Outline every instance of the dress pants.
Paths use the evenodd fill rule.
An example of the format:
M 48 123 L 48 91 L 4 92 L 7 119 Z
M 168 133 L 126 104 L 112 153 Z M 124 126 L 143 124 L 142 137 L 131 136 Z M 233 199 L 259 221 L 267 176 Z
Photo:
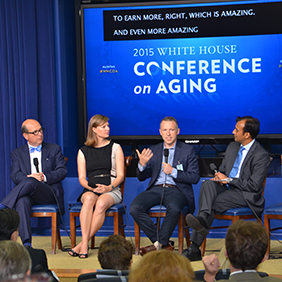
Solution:
M 11 209 L 15 209 L 19 213 L 20 219 L 19 233 L 23 244 L 27 243 L 31 243 L 32 234 L 30 221 L 31 209 L 32 205 L 39 204 L 55 204 L 56 202 L 55 198 L 52 190 L 51 192 L 51 187 L 44 183 L 40 182 L 34 178 L 28 177 L 13 188 L 8 194 L 0 203 L 4 205 Z
M 130 209 L 130 213 L 133 217 L 136 222 L 139 226 L 145 233 L 149 239 L 153 242 L 157 241 L 163 245 L 167 245 L 172 234 L 178 222 L 181 211 L 186 204 L 187 206 L 187 200 L 183 193 L 176 187 L 164 187 L 155 186 L 141 193 L 135 198 L 131 204 Z M 167 210 L 166 215 L 159 231 L 157 231 L 157 228 L 152 219 L 147 213 L 150 208 L 156 205 L 161 205 L 162 192 L 163 194 L 162 205 L 164 205 Z
M 216 181 L 206 180 L 201 186 L 199 197 L 199 207 L 198 216 L 201 216 L 206 222 L 209 228 L 214 220 L 215 212 L 221 213 L 229 209 L 239 207 L 243 207 L 248 206 L 246 202 L 240 194 L 234 189 L 227 189 L 226 185 L 221 185 L 215 182 Z M 197 245 L 200 246 L 204 240 L 205 236 L 200 235 L 197 231 L 193 230 L 191 236 L 190 240 Z

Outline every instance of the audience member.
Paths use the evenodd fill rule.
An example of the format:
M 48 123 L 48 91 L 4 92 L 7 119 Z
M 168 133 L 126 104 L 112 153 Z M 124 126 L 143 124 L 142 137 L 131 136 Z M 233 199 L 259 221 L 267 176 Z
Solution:
M 180 131 L 177 120 L 172 117 L 166 117 L 161 121 L 159 131 L 162 138 L 163 142 L 149 148 L 143 149 L 141 153 L 137 150 L 139 161 L 137 171 L 137 178 L 141 181 L 151 178 L 147 189 L 136 197 L 131 204 L 130 208 L 130 212 L 136 222 L 148 237 L 154 245 L 140 248 L 140 254 L 143 255 L 148 252 L 158 250 L 162 248 L 169 250 L 174 250 L 173 243 L 170 238 L 178 222 L 181 211 L 187 204 L 191 213 L 195 211 L 194 194 L 192 184 L 197 184 L 200 178 L 197 156 L 194 148 L 190 145 L 177 141 L 177 137 Z M 153 221 L 147 213 L 150 208 L 161 204 L 166 207 L 166 215 L 159 231 Z
M 43 129 L 39 122 L 33 119 L 27 119 L 22 124 L 21 129 L 23 136 L 27 140 L 26 144 L 12 151 L 11 156 L 12 160 L 11 171 L 11 178 L 16 185 L 6 196 L 1 202 L 0 209 L 5 208 L 16 209 L 20 215 L 20 219 L 19 233 L 23 244 L 31 246 L 32 234 L 30 220 L 31 209 L 33 205 L 40 204 L 57 204 L 56 197 L 63 215 L 64 211 L 64 191 L 61 182 L 65 177 L 67 173 L 64 157 L 60 145 L 43 142 Z
M 268 238 L 267 233 L 263 226 L 257 222 L 238 220 L 228 228 L 225 241 L 226 251 L 226 255 L 229 259 L 230 263 L 230 275 L 229 280 L 236 281 L 282 281 L 282 279 L 274 277 L 267 277 L 261 278 L 256 270 L 259 264 L 265 260 L 265 256 L 268 244 Z M 207 282 L 213 282 L 220 266 L 220 265 L 217 255 L 212 255 L 203 257 L 203 263 L 205 267 L 205 273 L 204 280 Z
M 12 279 L 15 281 L 19 280 L 23 280 L 30 275 L 31 271 L 31 267 L 32 265 L 30 256 L 28 252 L 24 246 L 16 242 L 8 240 L 0 241 L 0 280 L 7 280 Z
M 148 253 L 143 256 L 142 259 L 133 264 L 131 269 L 129 273 L 129 282 L 150 282 L 154 281 L 161 282 L 188 282 L 193 281 L 195 276 L 190 261 L 186 258 L 176 252 L 172 252 L 163 249 L 158 251 Z
M 110 235 L 107 239 L 103 240 L 99 247 L 98 255 L 98 259 L 102 268 L 105 269 L 126 270 L 130 269 L 132 261 L 133 250 L 133 246 L 130 241 L 127 240 L 123 237 L 119 235 Z
M 110 131 L 109 122 L 107 117 L 102 115 L 95 115 L 90 120 L 88 126 L 88 133 L 85 145 L 79 149 L 77 159 L 78 172 L 79 182 L 84 188 L 78 200 L 83 203 L 80 214 L 80 222 L 81 226 L 82 240 L 79 244 L 69 251 L 69 255 L 74 257 L 78 256 L 83 259 L 88 257 L 88 243 L 92 236 L 100 229 L 104 222 L 106 210 L 114 204 L 121 202 L 122 198 L 121 192 L 119 186 L 124 179 L 124 155 L 121 146 L 108 139 Z
M 10 240 L 16 242 L 18 238 L 18 231 L 20 220 L 20 218 L 17 211 L 7 208 L 0 210 L 0 241 L 5 240 Z M 57 278 L 53 274 L 48 268 L 47 258 L 44 250 L 40 249 L 36 249 L 26 246 L 27 251 L 28 251 L 31 258 L 32 263 L 31 274 L 45 273 L 49 275 L 52 281 L 57 282 Z
M 186 217 L 187 225 L 193 229 L 192 234 L 190 238 L 192 243 L 188 248 L 183 251 L 183 254 L 191 261 L 201 260 L 201 254 L 199 248 L 204 240 L 205 236 L 209 233 L 209 229 L 213 221 L 216 212 L 221 213 L 229 209 L 239 207 L 248 207 L 249 204 L 259 217 L 263 211 L 265 201 L 262 194 L 263 190 L 263 183 L 267 174 L 270 163 L 270 159 L 269 155 L 256 139 L 260 129 L 260 124 L 258 119 L 248 116 L 236 118 L 236 125 L 233 133 L 235 142 L 231 142 L 227 147 L 223 161 L 213 179 L 205 181 L 201 186 L 199 201 L 199 208 L 197 218 L 190 212 Z

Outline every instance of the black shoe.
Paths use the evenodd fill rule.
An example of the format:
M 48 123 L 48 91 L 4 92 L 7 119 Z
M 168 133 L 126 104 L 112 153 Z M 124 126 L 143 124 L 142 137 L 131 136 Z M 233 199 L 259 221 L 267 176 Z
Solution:
M 185 219 L 188 226 L 197 231 L 200 235 L 205 236 L 209 233 L 209 230 L 207 225 L 205 221 L 199 216 L 195 217 L 194 215 L 190 214 L 188 214 Z
M 201 253 L 199 249 L 194 251 L 194 250 L 191 249 L 191 247 L 189 247 L 185 249 L 182 253 L 182 255 L 189 259 L 191 261 L 198 261 L 202 260 L 202 258 Z

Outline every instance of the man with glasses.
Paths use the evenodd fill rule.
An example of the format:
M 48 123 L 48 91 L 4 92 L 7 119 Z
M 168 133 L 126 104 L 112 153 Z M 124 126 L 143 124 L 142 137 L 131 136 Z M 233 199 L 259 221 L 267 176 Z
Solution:
M 19 233 L 22 241 L 25 246 L 31 246 L 32 233 L 30 221 L 31 207 L 37 204 L 54 204 L 58 203 L 63 215 L 64 212 L 64 193 L 61 181 L 65 178 L 67 171 L 63 154 L 60 145 L 43 142 L 43 129 L 38 121 L 31 119 L 27 119 L 22 124 L 21 129 L 23 136 L 27 141 L 27 144 L 15 149 L 11 154 L 12 161 L 11 170 L 11 178 L 16 185 L 1 202 L 0 209 L 5 208 L 16 209 L 20 216 L 20 220 Z

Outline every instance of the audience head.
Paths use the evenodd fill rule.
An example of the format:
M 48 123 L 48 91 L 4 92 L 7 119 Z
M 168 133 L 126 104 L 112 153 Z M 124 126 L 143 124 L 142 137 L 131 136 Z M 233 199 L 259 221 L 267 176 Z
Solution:
M 245 121 L 245 124 L 243 129 L 243 133 L 250 133 L 251 138 L 254 139 L 256 138 L 259 133 L 260 129 L 260 123 L 258 119 L 250 116 L 245 116 L 243 117 L 237 117 L 236 122 L 243 121 Z
M 16 210 L 8 209 L 10 208 L 0 209 L 0 241 L 4 240 L 8 240 L 17 241 L 18 235 L 18 231 L 20 220 L 19 214 Z
M 166 282 L 188 282 L 193 281 L 195 275 L 190 262 L 186 257 L 179 254 L 178 253 L 165 250 L 160 250 L 158 251 L 150 252 L 143 256 L 138 262 L 134 263 L 130 271 L 129 276 L 129 282 L 149 282 L 153 281 Z
M 42 144 L 43 140 L 43 130 L 44 130 L 38 121 L 33 119 L 27 119 L 22 123 L 21 130 L 23 134 L 23 136 L 28 142 L 31 146 L 38 146 Z
M 130 241 L 126 240 L 126 239 L 119 235 L 110 235 L 107 239 L 103 240 L 99 247 L 98 255 L 98 259 L 102 268 L 105 269 L 128 270 L 130 269 L 132 261 L 133 250 L 133 246 Z
M 103 115 L 97 114 L 98 115 L 94 115 L 90 120 L 88 124 L 88 129 L 87 138 L 85 144 L 85 145 L 90 146 L 95 146 L 97 143 L 97 138 L 95 133 L 93 130 L 93 128 L 97 128 L 97 127 L 102 125 L 108 122 L 109 118 Z
M 246 270 L 254 270 L 264 259 L 268 244 L 268 238 L 267 233 L 263 226 L 257 222 L 238 220 L 228 228 L 225 241 L 227 255 L 231 264 L 235 269 Z
M 31 269 L 32 264 L 30 256 L 28 252 L 24 246 L 16 242 L 15 242 L 8 240 L 0 241 L 0 280 L 6 280 L 13 279 L 20 280 L 30 275 Z

